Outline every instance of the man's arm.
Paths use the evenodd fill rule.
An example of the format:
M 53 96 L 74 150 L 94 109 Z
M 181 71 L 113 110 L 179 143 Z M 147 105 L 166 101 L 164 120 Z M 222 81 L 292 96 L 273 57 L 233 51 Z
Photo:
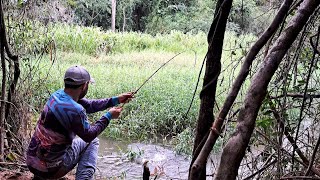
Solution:
M 87 113 L 93 113 L 99 111 L 105 110 L 106 109 L 117 105 L 120 103 L 125 103 L 129 101 L 133 98 L 134 98 L 134 94 L 132 92 L 128 92 L 126 93 L 120 94 L 119 96 L 115 96 L 111 98 L 102 99 L 90 100 L 84 98 L 79 100 L 78 103 L 82 105 L 86 110 Z
M 83 112 L 81 112 L 78 118 L 74 118 L 71 124 L 72 131 L 82 139 L 86 142 L 90 142 L 98 136 L 108 125 L 111 118 L 111 116 L 109 120 L 107 116 L 103 116 L 92 125 L 90 125 L 90 124 L 85 113 Z
M 91 99 L 91 100 L 84 98 L 81 99 L 77 102 L 83 106 L 87 113 L 93 113 L 104 110 L 111 107 L 115 106 L 120 103 L 118 97 L 111 97 L 113 98 L 97 99 Z
M 90 142 L 100 134 L 108 125 L 111 119 L 118 118 L 120 114 L 122 109 L 120 108 L 112 108 L 104 115 L 92 125 L 90 125 L 89 121 L 88 121 L 86 113 L 82 110 L 78 115 L 78 116 L 73 118 L 71 124 L 71 128 L 73 132 L 86 142 Z

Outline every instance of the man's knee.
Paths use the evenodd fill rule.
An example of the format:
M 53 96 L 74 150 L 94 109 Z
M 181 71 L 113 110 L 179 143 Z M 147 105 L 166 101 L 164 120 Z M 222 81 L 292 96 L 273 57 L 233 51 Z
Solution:
M 95 146 L 99 146 L 99 139 L 97 137 L 90 143 Z
M 95 168 L 89 167 L 84 167 L 86 168 L 77 171 L 76 175 L 76 179 L 81 179 L 92 180 L 94 176 L 95 170 Z

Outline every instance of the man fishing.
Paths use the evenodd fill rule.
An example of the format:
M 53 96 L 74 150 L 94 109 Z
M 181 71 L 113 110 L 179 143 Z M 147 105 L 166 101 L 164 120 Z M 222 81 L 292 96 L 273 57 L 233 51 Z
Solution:
M 89 100 L 84 98 L 87 93 L 89 85 L 93 80 L 87 70 L 81 66 L 72 66 L 65 73 L 64 80 L 65 88 L 54 92 L 46 103 L 37 123 L 36 127 L 27 152 L 27 158 L 26 162 L 30 171 L 35 175 L 35 179 L 57 179 L 62 177 L 73 169 L 77 165 L 76 180 L 83 180 L 92 179 L 96 168 L 97 157 L 99 142 L 97 136 L 107 127 L 111 120 L 119 117 L 122 110 L 122 107 L 115 107 L 116 105 L 130 101 L 133 97 L 133 93 L 129 92 L 110 98 L 94 100 Z M 104 110 L 110 108 L 100 119 L 90 124 L 86 113 L 92 113 Z

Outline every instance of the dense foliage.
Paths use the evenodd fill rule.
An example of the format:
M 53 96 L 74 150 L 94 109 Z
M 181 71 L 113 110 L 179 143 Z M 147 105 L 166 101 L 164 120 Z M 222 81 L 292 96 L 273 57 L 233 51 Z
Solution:
M 117 31 L 130 31 L 143 32 L 154 35 L 160 33 L 170 33 L 170 31 L 175 30 L 185 33 L 190 33 L 207 32 L 213 19 L 214 9 L 216 0 L 184 0 L 180 1 L 176 0 L 140 0 L 120 1 L 118 0 L 116 8 L 116 27 Z M 58 0 L 40 2 L 35 0 L 17 1 L 17 7 L 30 9 L 29 13 L 33 19 L 37 19 L 43 22 L 72 22 L 79 25 L 90 26 L 98 26 L 108 31 L 111 27 L 111 1 L 97 0 L 72 0 L 56 1 Z M 266 17 L 272 17 L 274 12 L 268 9 L 269 2 L 265 1 L 235 0 L 229 20 L 228 29 L 240 33 L 245 33 L 249 32 L 257 34 L 261 33 L 261 30 L 265 28 L 268 22 Z

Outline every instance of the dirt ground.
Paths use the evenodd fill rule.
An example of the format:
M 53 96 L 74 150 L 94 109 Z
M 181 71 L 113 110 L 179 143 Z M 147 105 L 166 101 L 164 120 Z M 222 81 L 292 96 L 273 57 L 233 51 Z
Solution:
M 1 171 L 0 174 L 0 180 L 31 180 L 33 179 L 33 175 L 32 173 L 27 171 L 25 172 L 19 172 L 8 170 L 4 170 L 6 171 Z M 67 175 L 63 178 L 59 179 L 62 180 L 75 180 L 75 177 L 73 175 L 69 175 L 69 174 Z

